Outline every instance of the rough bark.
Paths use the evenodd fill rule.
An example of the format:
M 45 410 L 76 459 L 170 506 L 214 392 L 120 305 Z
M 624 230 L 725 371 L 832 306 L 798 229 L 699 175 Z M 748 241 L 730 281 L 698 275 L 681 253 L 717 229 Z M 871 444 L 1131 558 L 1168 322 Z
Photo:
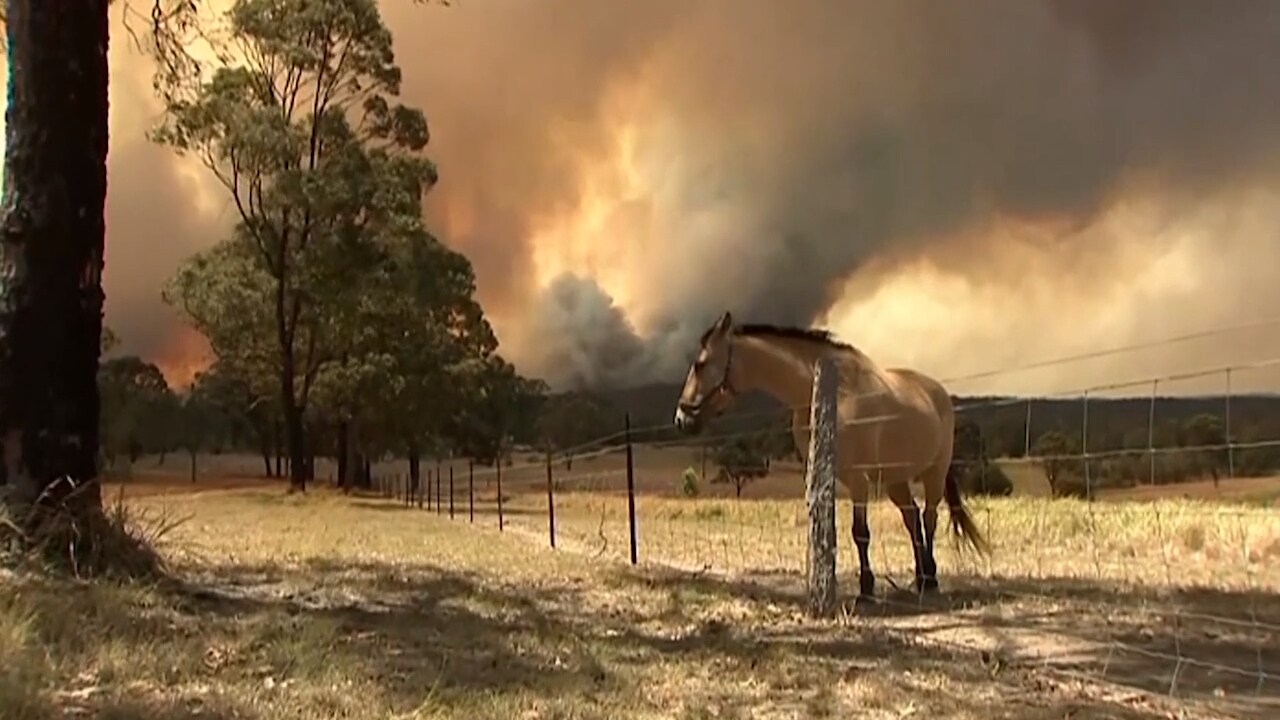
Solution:
M 254 431 L 257 437 L 261 456 L 264 463 L 264 475 L 268 478 L 274 477 L 272 465 L 272 444 L 270 435 L 265 422 L 259 421 L 253 421 Z
M 101 494 L 97 485 L 100 405 L 96 376 L 101 345 L 103 294 L 101 285 L 105 230 L 106 161 L 108 137 L 108 0 L 66 3 L 37 0 L 8 0 L 6 7 L 10 75 L 2 214 L 0 218 L 0 465 L 0 501 L 21 512 L 38 501 L 59 504 L 77 517 L 101 512 Z
M 349 455 L 349 424 L 345 421 L 339 423 L 336 454 L 337 468 L 337 480 L 339 487 L 345 490 L 349 490 L 351 485 L 348 475 L 350 470 Z
M 423 488 L 421 482 L 421 454 L 419 448 L 415 445 L 411 445 L 408 452 L 408 460 L 410 484 L 410 490 L 412 494 L 412 498 L 417 501 L 421 506 L 421 501 L 424 496 Z
M 835 502 L 837 419 L 838 373 L 829 358 L 822 358 L 816 363 L 811 409 L 811 433 L 808 457 L 811 458 L 806 476 L 806 496 L 810 523 L 807 561 L 808 579 L 808 612 L 815 617 L 826 618 L 833 617 L 837 608 L 836 561 Z

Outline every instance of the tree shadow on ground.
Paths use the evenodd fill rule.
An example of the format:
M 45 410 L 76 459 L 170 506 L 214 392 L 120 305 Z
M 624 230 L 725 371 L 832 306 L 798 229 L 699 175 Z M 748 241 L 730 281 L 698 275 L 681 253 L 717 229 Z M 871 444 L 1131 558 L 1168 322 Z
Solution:
M 409 707 L 421 702 L 425 689 L 435 687 L 445 692 L 486 693 L 516 688 L 548 695 L 604 689 L 612 679 L 595 657 L 567 639 L 566 631 L 541 611 L 536 595 L 518 596 L 496 593 L 465 574 L 422 567 L 403 568 L 372 563 L 354 564 L 309 562 L 306 574 L 327 580 L 309 586 L 270 567 L 224 567 L 219 584 L 184 584 L 174 593 L 193 614 L 240 618 L 283 613 L 332 628 L 336 642 L 329 651 L 328 663 L 357 670 L 379 683 L 397 705 Z M 519 639 L 537 636 L 548 642 L 522 644 Z
M 1082 675 L 1141 690 L 1211 704 L 1243 716 L 1280 717 L 1280 601 L 1268 593 L 1199 588 L 1169 591 L 1108 585 L 1074 578 L 992 578 L 956 577 L 944 593 L 923 596 L 908 590 L 880 591 L 872 602 L 846 596 L 841 610 L 859 633 L 874 630 L 905 642 L 922 640 L 936 647 L 968 653 L 989 662 L 1042 667 Z M 728 598 L 744 598 L 802 611 L 806 602 L 803 577 L 796 573 L 745 574 L 733 577 L 657 569 L 647 574 L 651 583 Z M 857 588 L 856 577 L 840 577 L 841 588 Z
M 861 675 L 895 687 L 894 699 L 984 717 L 1059 717 L 1063 708 L 1074 708 L 1086 717 L 1151 718 L 1153 711 L 1078 692 L 1024 692 L 1029 677 L 1013 672 L 998 676 L 967 656 L 939 652 L 886 629 L 867 627 L 851 633 L 816 623 L 725 622 L 678 611 L 672 616 L 628 606 L 626 598 L 666 582 L 730 594 L 734 591 L 709 579 L 693 580 L 625 572 L 607 580 L 623 605 L 609 610 L 585 597 L 600 590 L 589 582 L 498 585 L 480 575 L 426 565 L 391 565 L 378 562 L 313 561 L 294 567 L 230 565 L 163 587 L 169 606 L 187 618 L 213 648 L 228 634 L 238 638 L 240 649 L 215 672 L 230 677 L 264 672 L 281 681 L 326 686 L 331 676 L 358 680 L 381 694 L 377 700 L 396 712 L 413 712 L 429 696 L 439 707 L 469 715 L 475 698 L 507 696 L 544 703 L 575 699 L 628 698 L 626 707 L 596 706 L 599 716 L 624 717 L 652 705 L 646 673 L 670 671 L 697 676 L 711 671 L 713 679 L 681 691 L 712 701 L 755 711 L 760 697 L 735 696 L 743 687 L 735 679 L 769 687 L 765 698 L 776 706 L 802 708 L 801 715 L 822 715 L 833 686 Z M 160 714 L 139 712 L 131 717 L 219 716 L 268 717 L 238 708 L 221 711 L 212 706 L 186 712 L 177 701 Z M 918 682 L 921 673 L 935 673 L 978 691 L 958 697 L 939 686 Z M 989 707 L 993 695 L 1002 699 L 999 709 Z

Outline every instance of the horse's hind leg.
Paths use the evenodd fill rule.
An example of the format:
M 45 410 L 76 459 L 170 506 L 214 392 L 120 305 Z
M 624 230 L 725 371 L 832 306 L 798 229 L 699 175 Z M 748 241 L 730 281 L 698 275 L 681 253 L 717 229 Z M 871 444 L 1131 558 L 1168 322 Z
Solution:
M 926 542 L 925 534 L 920 510 L 912 495 L 909 484 L 904 482 L 890 486 L 887 490 L 888 497 L 899 509 L 905 526 L 912 543 L 915 569 L 915 585 L 917 592 L 937 591 L 936 568 L 933 557 L 931 542 Z
M 855 474 L 850 483 L 846 483 L 852 500 L 852 534 L 859 558 L 859 583 L 860 595 L 869 599 L 874 595 L 875 577 L 869 557 L 870 531 L 867 510 L 869 495 L 869 480 L 864 473 L 854 470 Z
M 939 505 L 942 501 L 946 474 L 949 467 L 944 464 L 929 467 L 920 476 L 924 491 L 924 509 L 922 514 L 924 537 L 923 560 L 922 572 L 917 574 L 923 579 L 918 580 L 920 592 L 938 590 L 937 570 L 934 552 Z

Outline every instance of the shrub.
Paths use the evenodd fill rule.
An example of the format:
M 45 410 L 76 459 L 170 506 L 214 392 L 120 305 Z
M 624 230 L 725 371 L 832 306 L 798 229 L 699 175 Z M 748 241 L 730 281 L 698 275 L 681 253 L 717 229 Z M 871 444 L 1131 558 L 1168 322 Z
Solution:
M 999 464 L 982 461 L 966 464 L 961 472 L 960 483 L 966 494 L 976 495 L 1006 497 L 1012 494 L 1014 486 L 1012 481 Z
M 688 467 L 682 473 L 680 490 L 682 495 L 686 497 L 697 497 L 699 493 L 699 475 L 692 467 Z

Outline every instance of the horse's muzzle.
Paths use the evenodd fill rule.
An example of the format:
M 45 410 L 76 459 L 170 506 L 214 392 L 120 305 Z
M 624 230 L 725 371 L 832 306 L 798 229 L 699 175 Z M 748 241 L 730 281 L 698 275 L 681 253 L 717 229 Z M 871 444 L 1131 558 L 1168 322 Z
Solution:
M 700 408 L 682 404 L 677 407 L 674 419 L 674 423 L 677 429 L 687 434 L 696 434 L 701 428 Z

